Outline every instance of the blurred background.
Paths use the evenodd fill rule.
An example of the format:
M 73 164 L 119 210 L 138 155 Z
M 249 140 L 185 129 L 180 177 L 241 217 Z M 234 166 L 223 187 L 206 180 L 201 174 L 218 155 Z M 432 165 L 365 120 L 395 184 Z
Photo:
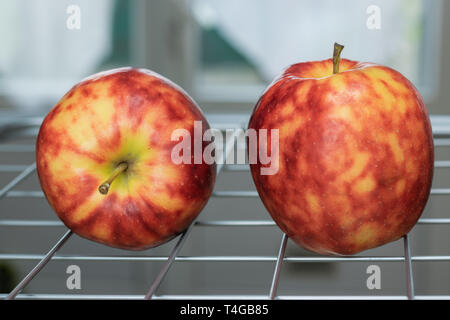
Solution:
M 374 62 L 397 69 L 412 81 L 422 95 L 433 118 L 433 125 L 450 134 L 447 118 L 441 116 L 450 114 L 450 21 L 444 17 L 450 15 L 450 2 L 437 0 L 349 0 L 342 2 L 327 0 L 245 0 L 95 0 L 18 0 L 0 2 L 0 186 L 0 190 L 34 160 L 34 140 L 42 118 L 72 86 L 85 77 L 99 71 L 124 66 L 144 67 L 154 70 L 180 85 L 196 100 L 214 127 L 245 126 L 256 101 L 266 86 L 291 63 L 331 58 L 334 41 L 346 45 L 342 56 L 353 60 Z M 278 293 L 284 295 L 404 295 L 406 283 L 404 262 L 360 262 L 283 264 Z M 50 262 L 26 288 L 25 293 L 48 294 L 73 294 L 144 295 L 164 262 L 120 261 L 93 261 L 58 259 Z M 58 221 L 43 197 L 16 198 L 11 192 L 0 199 L 0 294 L 8 293 L 55 243 L 66 229 L 60 225 L 26 226 L 7 222 L 13 220 Z M 268 295 L 275 262 L 179 262 L 174 264 L 158 291 L 158 295 L 236 294 L 243 295 Z M 282 235 L 276 226 L 240 227 L 205 227 L 195 226 L 180 254 L 184 256 L 276 256 Z M 212 198 L 201 215 L 200 220 L 270 220 L 259 198 Z M 413 262 L 415 289 L 417 295 L 450 295 L 450 261 L 427 261 Z M 414 256 L 448 256 L 450 252 L 450 226 L 443 224 L 423 224 L 415 227 L 411 233 L 411 249 Z M 73 236 L 58 254 L 85 256 L 165 256 L 176 241 L 154 249 L 136 253 L 110 248 Z M 231 170 L 220 173 L 215 190 L 255 190 L 248 170 Z M 450 197 L 431 196 L 423 218 L 449 218 Z M 403 241 L 398 241 L 359 255 L 364 256 L 403 256 Z M 66 267 L 77 264 L 82 271 L 82 289 L 68 290 Z M 381 290 L 368 290 L 366 269 L 371 263 L 381 267 Z M 450 176 L 448 167 L 436 168 L 434 188 L 449 188 Z M 35 172 L 13 190 L 39 191 L 39 185 Z M 436 147 L 436 161 L 450 160 L 450 148 L 444 143 Z M 289 242 L 287 256 L 314 256 Z

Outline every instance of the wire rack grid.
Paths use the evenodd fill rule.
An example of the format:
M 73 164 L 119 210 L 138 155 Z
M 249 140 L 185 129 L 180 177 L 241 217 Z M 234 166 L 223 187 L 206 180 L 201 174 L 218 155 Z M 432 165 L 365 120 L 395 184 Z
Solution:
M 72 233 L 69 229 L 56 241 L 53 247 L 45 254 L 0 253 L 0 260 L 34 260 L 39 262 L 17 285 L 9 294 L 0 294 L 0 298 L 11 299 L 19 298 L 24 299 L 450 299 L 450 295 L 416 295 L 414 288 L 413 262 L 429 261 L 434 262 L 450 262 L 450 255 L 411 255 L 409 239 L 408 235 L 403 236 L 403 255 L 399 256 L 286 256 L 288 237 L 283 233 L 277 254 L 270 256 L 179 256 L 180 250 L 189 238 L 190 234 L 194 227 L 245 227 L 276 226 L 272 220 L 201 220 L 201 215 L 182 233 L 174 239 L 175 243 L 168 256 L 110 256 L 74 255 L 57 255 L 58 251 L 70 240 Z M 278 295 L 277 292 L 283 264 L 303 262 L 337 263 L 342 262 L 399 262 L 404 263 L 406 283 L 404 295 L 392 296 L 355 295 L 349 296 L 323 295 L 319 296 L 297 295 Z M 164 263 L 145 294 L 128 295 L 74 294 L 38 294 L 21 292 L 46 265 L 51 259 L 56 260 L 83 261 L 158 261 Z M 206 262 L 272 262 L 274 266 L 270 289 L 265 295 L 157 295 L 156 293 L 175 261 L 187 261 L 199 263 Z M 5 185 L 0 187 L 0 198 L 15 198 L 19 199 L 34 198 L 45 198 L 41 190 L 14 190 L 20 183 L 36 171 L 36 164 L 20 165 L 0 163 L 0 172 L 16 173 L 17 175 Z M 17 119 L 13 118 L 0 124 L 0 139 L 12 130 L 30 130 L 34 136 L 42 120 L 40 117 L 24 117 Z M 435 116 L 431 115 L 435 147 L 450 147 L 450 116 Z M 244 129 L 249 117 L 245 115 L 237 116 L 208 116 L 213 127 L 221 130 L 230 129 Z M 62 222 L 55 220 L 18 220 L 4 219 L 0 218 L 0 228 L 19 226 L 32 227 L 45 227 L 62 226 Z M 258 197 L 257 192 L 240 190 L 224 191 L 215 190 L 211 197 L 232 198 L 251 198 Z M 10 152 L 34 152 L 34 145 L 0 143 L 0 154 Z M 450 218 L 420 218 L 417 224 L 432 225 L 450 225 Z M 248 171 L 248 165 L 235 165 L 219 164 L 217 174 L 223 171 Z M 450 196 L 450 188 L 431 188 L 431 200 L 436 196 Z M 435 161 L 435 168 L 450 168 L 450 161 Z M 227 141 L 225 148 L 226 156 L 235 146 L 235 141 Z

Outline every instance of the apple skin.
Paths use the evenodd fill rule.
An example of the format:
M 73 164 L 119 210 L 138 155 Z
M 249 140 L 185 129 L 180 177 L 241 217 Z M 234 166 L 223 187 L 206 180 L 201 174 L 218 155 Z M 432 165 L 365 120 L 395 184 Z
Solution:
M 432 132 L 427 109 L 420 95 L 411 83 L 398 72 L 385 66 L 342 59 L 340 63 L 340 72 L 333 75 L 333 62 L 329 60 L 300 63 L 291 66 L 267 88 L 257 103 L 249 122 L 249 129 L 279 129 L 279 169 L 275 175 L 261 175 L 260 168 L 271 164 L 263 165 L 259 162 L 250 165 L 253 179 L 261 199 L 275 222 L 295 243 L 308 250 L 325 255 L 350 255 L 394 241 L 409 232 L 422 214 L 430 193 L 434 167 L 434 154 Z M 266 143 L 258 147 L 270 150 L 270 133 Z
M 54 107 L 45 118 L 41 126 L 36 143 L 37 172 L 42 189 L 50 205 L 67 227 L 82 237 L 114 247 L 132 250 L 141 250 L 157 246 L 171 239 L 188 227 L 206 204 L 212 192 L 216 173 L 216 164 L 174 164 L 171 159 L 171 149 L 180 141 L 171 141 L 171 134 L 176 129 L 187 129 L 194 138 L 194 121 L 202 121 L 203 132 L 210 127 L 196 103 L 180 88 L 156 73 L 144 69 L 122 68 L 93 75 L 73 87 Z M 108 194 L 103 195 L 97 189 L 108 177 L 116 166 L 125 160 L 129 167 L 112 182 Z

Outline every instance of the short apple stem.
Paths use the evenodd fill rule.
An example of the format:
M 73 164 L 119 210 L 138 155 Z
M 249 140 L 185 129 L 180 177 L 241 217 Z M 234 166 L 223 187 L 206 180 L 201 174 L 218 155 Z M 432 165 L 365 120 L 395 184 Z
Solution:
M 108 193 L 110 186 L 113 181 L 117 176 L 128 168 L 128 164 L 125 162 L 121 162 L 113 171 L 109 178 L 103 183 L 100 185 L 98 189 L 101 194 L 105 195 Z
M 344 46 L 337 43 L 334 43 L 333 60 L 333 74 L 335 74 L 339 73 L 340 56 L 341 53 L 344 47 Z

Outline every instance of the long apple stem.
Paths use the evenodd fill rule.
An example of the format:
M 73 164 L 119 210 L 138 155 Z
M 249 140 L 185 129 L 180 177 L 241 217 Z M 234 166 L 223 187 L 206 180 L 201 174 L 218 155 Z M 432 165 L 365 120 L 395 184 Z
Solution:
M 100 185 L 98 189 L 101 194 L 105 195 L 108 193 L 110 186 L 113 181 L 120 173 L 124 171 L 128 168 L 128 164 L 125 162 L 121 162 L 113 171 L 109 178 L 103 183 Z
M 334 43 L 333 60 L 333 74 L 335 74 L 339 73 L 340 56 L 341 53 L 344 47 L 344 46 L 337 43 Z

